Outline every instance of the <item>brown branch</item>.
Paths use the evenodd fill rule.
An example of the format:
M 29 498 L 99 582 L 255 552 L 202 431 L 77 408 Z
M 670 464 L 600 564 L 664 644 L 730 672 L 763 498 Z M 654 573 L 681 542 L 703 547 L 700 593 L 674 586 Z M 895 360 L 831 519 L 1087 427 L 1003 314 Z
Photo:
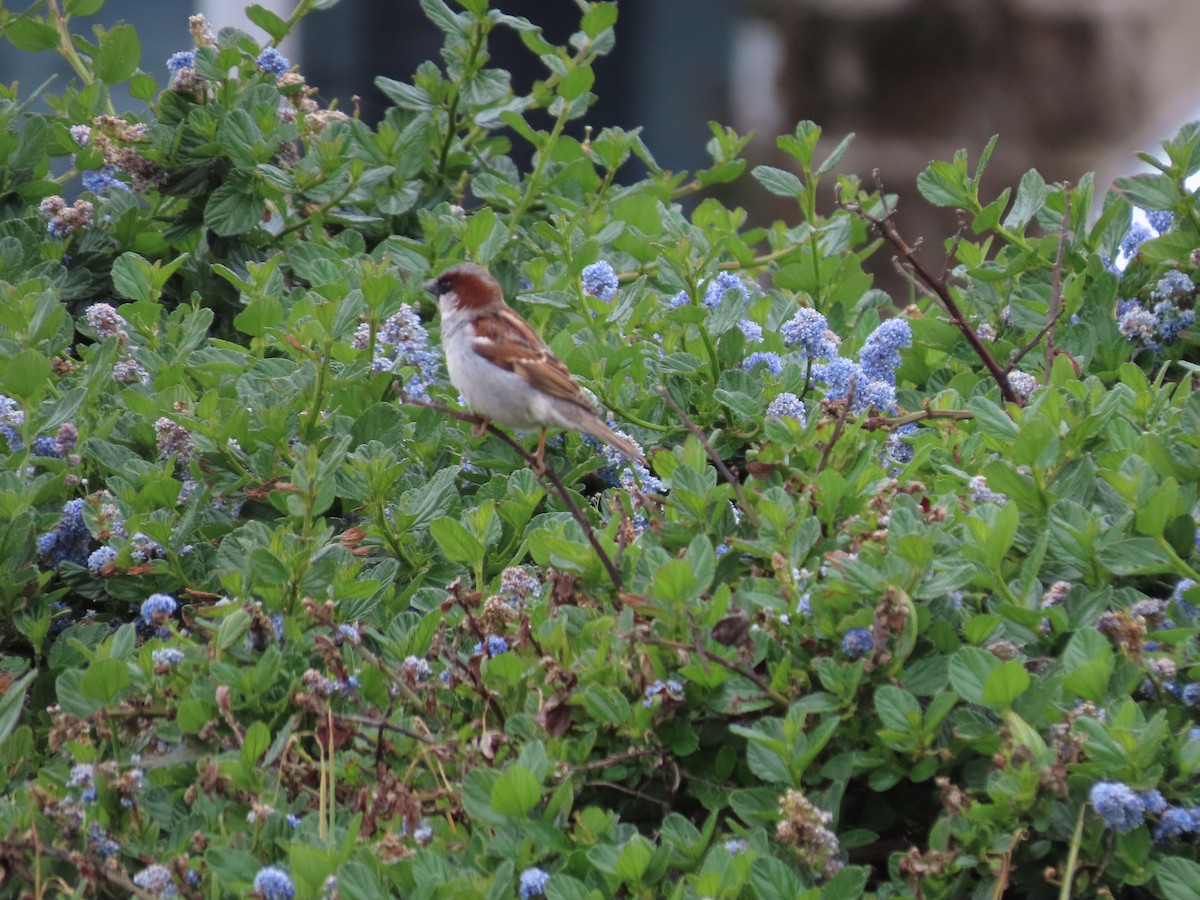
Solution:
M 707 648 L 681 642 L 658 638 L 640 638 L 644 643 L 670 649 L 700 652 L 703 657 L 752 682 L 770 699 L 782 709 L 787 709 L 790 705 L 789 699 L 772 688 L 767 681 L 752 670 L 744 667 Z
M 584 531 L 588 540 L 604 567 L 617 592 L 614 604 L 618 611 L 623 607 L 619 595 L 624 592 L 623 580 L 612 560 L 599 542 L 586 516 L 574 501 L 558 474 L 551 467 L 544 467 L 541 475 L 549 481 L 572 516 Z M 529 452 L 513 437 L 497 427 L 488 419 L 472 413 L 453 409 L 435 401 L 424 401 L 409 397 L 400 392 L 400 400 L 403 404 L 433 409 L 456 419 L 482 427 L 505 442 L 536 472 L 537 468 L 535 456 Z
M 917 254 L 916 249 L 908 244 L 900 234 L 893 220 L 898 207 L 887 208 L 880 183 L 879 191 L 885 214 L 877 216 L 867 211 L 860 203 L 842 200 L 839 195 L 838 202 L 841 207 L 856 214 L 876 228 L 879 232 L 899 253 L 912 268 L 918 279 L 933 291 L 949 315 L 953 323 L 957 326 L 996 382 L 1005 401 L 1020 405 L 1020 399 L 1008 381 L 1007 372 L 998 364 L 963 313 L 948 286 L 946 269 L 939 275 L 935 275 Z
M 926 408 L 892 417 L 872 416 L 866 421 L 865 426 L 868 430 L 874 430 L 883 429 L 894 430 L 906 425 L 929 419 L 943 419 L 955 421 L 972 420 L 975 414 L 969 410 L 945 409 L 934 409 L 927 407 Z
M 759 521 L 756 511 L 748 502 L 739 479 L 726 465 L 699 427 L 693 423 L 664 386 L 660 393 L 700 443 L 710 460 L 721 475 L 732 487 L 737 498 L 737 504 L 752 525 L 757 528 Z
M 849 382 L 848 393 L 836 418 L 833 431 L 824 446 L 817 466 L 813 474 L 814 478 L 822 472 L 827 464 L 833 448 L 840 436 L 851 407 L 857 386 L 857 380 L 852 376 Z
M 370 728 L 374 728 L 380 731 L 390 731 L 426 744 L 436 744 L 437 742 L 430 738 L 398 725 L 393 724 L 380 717 L 371 717 L 345 713 L 339 713 L 334 716 L 335 720 L 350 722 Z
M 1059 237 L 1056 259 L 1052 267 L 1052 291 L 1047 323 L 1038 331 L 1036 335 L 1013 355 L 1008 365 L 1005 369 L 1006 373 L 1012 371 L 1024 356 L 1028 354 L 1043 338 L 1047 336 L 1044 377 L 1048 380 L 1054 356 L 1054 328 L 1061 315 L 1061 273 L 1069 224 L 1070 208 L 1069 184 L 1064 184 L 1064 204 L 1063 225 Z
M 661 748 L 648 748 L 650 749 L 630 750 L 624 753 L 614 755 L 601 759 L 575 765 L 566 766 L 566 772 L 570 774 L 607 768 L 640 758 L 655 756 L 660 757 L 664 754 Z
M 46 856 L 63 861 L 74 867 L 82 878 L 92 882 L 102 881 L 129 896 L 149 900 L 157 896 L 142 888 L 129 879 L 123 870 L 111 869 L 96 861 L 92 856 L 42 843 L 38 838 L 35 823 L 28 833 L 30 838 L 14 838 L 0 839 L 0 857 L 21 861 L 20 853 Z

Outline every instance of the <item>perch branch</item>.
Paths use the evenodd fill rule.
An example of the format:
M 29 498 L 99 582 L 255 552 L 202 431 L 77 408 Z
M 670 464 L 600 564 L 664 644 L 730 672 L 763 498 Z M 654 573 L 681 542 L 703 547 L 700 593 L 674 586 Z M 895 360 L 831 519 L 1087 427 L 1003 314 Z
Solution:
M 586 516 L 573 499 L 562 480 L 552 468 L 546 466 L 540 475 L 549 481 L 564 504 L 582 529 L 605 569 L 618 594 L 615 603 L 618 611 L 622 605 L 619 595 L 624 591 L 623 580 L 618 570 L 596 536 Z M 528 451 L 514 438 L 493 424 L 490 420 L 472 413 L 453 409 L 440 403 L 415 399 L 400 393 L 400 399 L 403 404 L 433 409 L 460 421 L 468 422 L 476 426 L 485 426 L 487 431 L 507 443 L 536 473 L 537 469 L 535 456 Z
M 840 207 L 856 214 L 876 228 L 886 241 L 891 244 L 911 268 L 916 277 L 936 295 L 953 322 L 957 326 L 996 382 L 1005 401 L 1020 405 L 1020 399 L 1008 381 L 1007 373 L 996 361 L 966 318 L 948 287 L 946 269 L 938 276 L 917 255 L 916 249 L 907 243 L 896 227 L 894 220 L 897 211 L 896 207 L 887 208 L 881 183 L 878 191 L 885 209 L 883 215 L 877 216 L 867 211 L 860 203 L 838 199 Z
M 710 460 L 721 475 L 732 487 L 737 498 L 737 505 L 754 527 L 758 527 L 759 521 L 756 511 L 748 502 L 740 481 L 736 474 L 729 469 L 701 430 L 687 415 L 665 388 L 660 388 L 660 393 L 693 435 L 697 438 Z

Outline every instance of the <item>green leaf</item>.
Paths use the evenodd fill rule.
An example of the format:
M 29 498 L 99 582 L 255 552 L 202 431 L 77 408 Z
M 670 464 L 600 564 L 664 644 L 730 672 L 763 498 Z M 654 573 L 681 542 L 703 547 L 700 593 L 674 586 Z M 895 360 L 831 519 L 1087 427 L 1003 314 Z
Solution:
M 593 69 L 587 65 L 578 65 L 569 72 L 559 83 L 557 90 L 558 94 L 568 100 L 573 100 L 588 92 L 594 84 L 595 76 Z
M 46 355 L 35 349 L 30 348 L 8 358 L 3 364 L 2 376 L 0 382 L 4 393 L 21 398 L 31 398 L 49 382 L 52 372 L 52 363 Z
M 921 706 L 914 696 L 907 691 L 893 685 L 884 685 L 877 690 L 874 699 L 876 712 L 886 728 L 909 734 L 921 723 Z
M 93 62 L 93 69 L 97 77 L 107 84 L 118 84 L 130 78 L 136 70 L 140 61 L 141 47 L 136 28 L 131 25 L 122 23 L 116 25 L 101 37 L 98 51 Z
M 430 533 L 444 554 L 449 560 L 474 566 L 483 560 L 486 551 L 482 544 L 458 521 L 447 516 L 443 516 L 431 522 L 429 527 Z
M 138 71 L 131 76 L 129 88 L 131 96 L 135 99 L 145 102 L 150 101 L 158 91 L 158 83 L 154 77 L 144 72 Z
M 112 264 L 111 274 L 114 288 L 119 296 L 136 301 L 154 301 L 156 297 L 152 280 L 150 263 L 138 254 L 130 251 L 121 254 Z
M 8 686 L 5 692 L 0 698 L 0 747 L 13 731 L 19 719 L 22 711 L 27 689 L 36 675 L 36 671 L 30 671 Z
M 93 661 L 83 673 L 79 685 L 80 691 L 84 698 L 102 701 L 107 704 L 112 703 L 132 680 L 128 665 L 124 660 L 107 658 Z
M 968 405 L 974 415 L 974 420 L 985 434 L 998 440 L 1007 445 L 1015 441 L 1020 433 L 1019 427 L 1003 409 L 984 397 L 979 396 L 972 398 Z
M 984 704 L 999 711 L 1005 711 L 1010 709 L 1015 699 L 1029 689 L 1031 681 L 1030 677 L 1020 660 L 1007 660 L 987 676 L 983 688 L 982 697 Z
M 256 228 L 260 223 L 266 208 L 264 200 L 255 193 L 249 180 L 244 177 L 231 177 L 213 191 L 204 209 L 204 223 L 217 234 L 226 237 L 246 233 Z
M 256 720 L 249 727 L 246 732 L 241 751 L 241 756 L 244 763 L 250 766 L 254 766 L 270 746 L 270 730 L 264 722 Z
M 1000 667 L 1000 661 L 990 653 L 975 647 L 962 647 L 950 658 L 949 669 L 949 678 L 951 686 L 966 702 L 984 705 L 984 693 L 985 685 L 993 672 Z
M 801 895 L 803 889 L 801 883 L 791 869 L 773 856 L 766 856 L 755 860 L 750 872 L 751 883 L 759 900 L 794 900 Z
M 1115 179 L 1114 190 L 1131 204 L 1146 210 L 1173 210 L 1183 198 L 1174 180 L 1165 174 L 1142 174 Z
M 491 789 L 489 798 L 491 808 L 494 812 L 507 816 L 524 817 L 540 802 L 542 794 L 541 786 L 533 775 L 521 765 L 515 764 L 499 775 Z
M 1197 249 L 1198 242 L 1194 233 L 1183 231 L 1172 231 L 1144 242 L 1138 248 L 1137 256 L 1140 261 L 1151 264 L 1170 262 L 1178 262 L 1187 264 L 1192 252 Z
M 821 900 L 855 900 L 864 896 L 864 892 L 870 869 L 864 866 L 849 866 L 844 868 L 822 886 Z
M 1159 862 L 1155 878 L 1164 895 L 1172 900 L 1200 900 L 1200 864 L 1182 857 L 1167 857 Z
M 466 30 L 464 22 L 441 0 L 420 0 L 420 4 L 425 14 L 440 30 L 449 35 L 465 36 Z
M 699 596 L 701 589 L 696 574 L 688 563 L 682 560 L 670 560 L 656 571 L 651 581 L 650 595 L 656 600 L 672 603 L 686 602 Z
M 974 201 L 966 168 L 966 154 L 960 151 L 953 162 L 934 161 L 918 175 L 917 182 L 918 190 L 927 201 L 936 206 L 970 208 Z
M 278 42 L 287 34 L 288 30 L 286 22 L 274 12 L 258 4 L 254 4 L 246 7 L 245 12 L 248 19 L 269 35 L 274 41 Z
M 1051 192 L 1044 179 L 1035 169 L 1031 169 L 1022 176 L 1012 208 L 1004 221 L 1005 229 L 1020 230 L 1031 220 L 1044 205 Z
M 804 190 L 803 184 L 798 176 L 785 170 L 767 165 L 758 165 L 750 173 L 762 186 L 775 195 L 794 198 L 798 197 Z
M 60 36 L 56 28 L 40 19 L 20 15 L 7 21 L 3 30 L 4 36 L 19 50 L 30 52 L 38 52 L 58 47 L 60 43 Z
M 284 311 L 282 302 L 278 297 L 268 294 L 255 299 L 234 317 L 233 324 L 241 333 L 254 337 L 261 336 L 271 329 L 280 326 L 284 320 Z
M 645 874 L 653 856 L 654 846 L 644 837 L 639 834 L 632 837 L 621 850 L 616 862 L 614 874 L 623 882 L 633 884 L 640 882 Z

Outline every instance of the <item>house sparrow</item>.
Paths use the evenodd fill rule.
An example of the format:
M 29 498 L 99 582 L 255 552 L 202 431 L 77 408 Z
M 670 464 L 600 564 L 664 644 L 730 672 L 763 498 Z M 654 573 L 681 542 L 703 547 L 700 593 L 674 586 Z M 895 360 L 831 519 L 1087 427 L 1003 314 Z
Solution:
M 606 442 L 628 458 L 645 465 L 645 458 L 635 442 L 612 431 L 599 416 L 570 372 L 519 314 L 506 304 L 498 281 L 480 266 L 468 263 L 455 266 L 422 286 L 438 300 L 441 316 L 441 336 L 450 381 L 462 394 L 469 406 L 486 418 L 515 429 L 542 429 L 534 468 L 542 472 L 547 428 L 582 431 Z M 474 430 L 480 435 L 486 424 Z

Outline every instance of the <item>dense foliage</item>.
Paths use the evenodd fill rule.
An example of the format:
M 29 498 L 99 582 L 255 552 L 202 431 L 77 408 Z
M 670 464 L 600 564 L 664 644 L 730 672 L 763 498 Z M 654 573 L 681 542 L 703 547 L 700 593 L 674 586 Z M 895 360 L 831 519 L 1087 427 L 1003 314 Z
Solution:
M 987 156 L 930 163 L 916 185 L 926 202 L 962 210 L 962 231 L 941 245 L 901 234 L 895 197 L 836 169 L 849 139 L 830 148 L 810 121 L 777 140 L 779 166 L 747 167 L 744 137 L 714 124 L 707 170 L 665 172 L 636 133 L 587 124 L 595 59 L 613 49 L 616 4 L 580 2 L 580 29 L 564 47 L 481 0 L 421 0 L 446 44 L 408 83 L 379 79 L 393 105 L 376 128 L 326 106 L 273 46 L 321 1 L 304 0 L 290 21 L 251 7 L 273 45 L 194 19 L 171 60 L 143 60 L 134 28 L 80 29 L 103 0 L 48 0 L 19 15 L 0 6 L 0 32 L 18 50 L 62 53 L 77 75 L 60 93 L 0 92 L 0 897 L 256 894 L 260 897 L 883 897 L 1200 896 L 1197 590 L 1200 418 L 1194 321 L 1200 214 L 1186 178 L 1200 167 L 1200 128 L 1190 126 L 1101 200 L 1091 180 L 1049 185 L 1033 170 L 995 199 L 979 196 Z M 484 264 L 621 429 L 646 446 L 651 468 L 631 466 L 572 433 L 555 439 L 544 480 L 501 432 L 475 438 L 441 366 L 436 313 L 421 281 L 463 258 Z M 487 61 L 488 36 L 512 28 L 546 71 L 525 95 Z M 790 220 L 754 228 L 710 189 L 730 183 L 796 201 Z M 873 253 L 895 255 L 916 286 L 902 303 L 874 288 L 862 262 Z M 140 108 L 118 114 L 109 94 L 123 84 Z

